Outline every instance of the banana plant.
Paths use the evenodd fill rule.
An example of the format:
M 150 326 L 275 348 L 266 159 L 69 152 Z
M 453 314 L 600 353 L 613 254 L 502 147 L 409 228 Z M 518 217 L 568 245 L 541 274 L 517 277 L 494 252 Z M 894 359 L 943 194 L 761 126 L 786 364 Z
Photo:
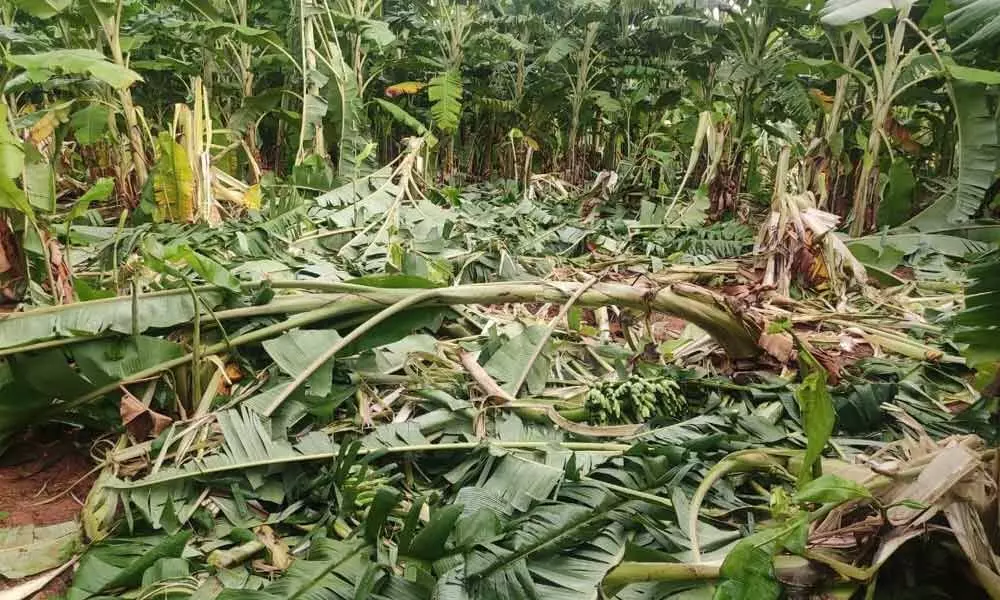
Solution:
M 966 92 L 956 93 L 955 81 L 971 84 L 1000 82 L 1000 73 L 958 65 L 940 44 L 922 31 L 919 25 L 910 18 L 911 5 L 907 2 L 894 7 L 894 24 L 873 25 L 883 31 L 885 44 L 882 61 L 876 58 L 871 34 L 856 26 L 865 19 L 888 6 L 880 0 L 835 0 L 824 7 L 821 18 L 826 25 L 854 27 L 851 34 L 858 42 L 871 71 L 871 83 L 860 78 L 870 115 L 868 135 L 854 193 L 850 231 L 852 236 L 860 236 L 871 227 L 880 201 L 878 185 L 880 154 L 892 145 L 888 142 L 893 108 L 903 94 L 929 80 L 944 78 L 951 103 L 960 123 L 969 116 L 969 104 L 965 97 Z M 975 157 L 966 155 L 966 159 L 982 161 L 976 181 L 968 181 L 968 171 L 961 173 L 953 208 L 947 211 L 949 221 L 961 221 L 976 211 L 982 202 L 983 192 L 992 181 L 992 172 L 996 167 L 996 158 L 990 143 L 971 150 Z M 959 126 L 959 136 L 965 131 L 966 137 L 978 129 Z M 968 147 L 960 138 L 959 150 Z M 909 39 L 907 33 L 915 35 L 915 42 Z M 938 207 L 932 213 L 942 212 Z
M 58 304 L 73 299 L 69 270 L 55 240 L 51 237 L 39 214 L 49 216 L 56 211 L 57 189 L 56 167 L 60 154 L 63 125 L 88 110 L 89 106 L 73 113 L 79 104 L 74 100 L 56 103 L 37 113 L 17 115 L 17 94 L 7 94 L 0 100 L 0 219 L 4 220 L 2 247 L 8 274 L 13 273 L 30 283 L 32 268 L 43 273 L 52 301 Z M 80 76 L 93 84 L 121 91 L 140 79 L 139 75 L 125 67 L 114 63 L 95 51 L 84 49 L 51 50 L 33 53 L 15 53 L 11 46 L 4 45 L 0 50 L 2 60 L 8 65 L 10 77 L 5 83 L 28 82 L 38 84 L 59 80 L 62 75 Z M 38 257 L 37 261 L 30 260 L 32 256 Z

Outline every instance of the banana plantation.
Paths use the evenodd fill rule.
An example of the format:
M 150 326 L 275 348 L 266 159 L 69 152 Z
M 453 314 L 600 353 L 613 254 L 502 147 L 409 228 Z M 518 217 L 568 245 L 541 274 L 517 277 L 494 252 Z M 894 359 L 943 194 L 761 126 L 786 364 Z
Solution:
M 0 0 L 0 599 L 334 600 L 1000 600 L 1000 0 Z

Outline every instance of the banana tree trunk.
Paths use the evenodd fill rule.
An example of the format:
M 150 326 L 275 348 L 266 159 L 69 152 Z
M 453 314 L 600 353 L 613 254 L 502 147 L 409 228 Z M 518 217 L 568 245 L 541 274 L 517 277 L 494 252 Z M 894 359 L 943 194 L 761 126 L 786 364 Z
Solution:
M 879 201 L 877 194 L 878 164 L 883 138 L 886 134 L 885 125 L 891 113 L 897 85 L 902 69 L 901 63 L 909 8 L 905 7 L 898 13 L 896 26 L 889 46 L 886 50 L 885 62 L 881 72 L 881 78 L 877 83 L 873 106 L 871 129 L 856 187 L 853 204 L 853 220 L 850 227 L 850 236 L 860 237 L 873 223 L 869 216 L 877 214 Z
M 138 112 L 129 89 L 123 88 L 117 90 L 127 128 L 127 134 L 131 151 L 132 164 L 136 178 L 137 189 L 141 189 L 148 177 L 148 169 L 146 148 L 143 142 L 142 133 L 140 126 Z M 122 50 L 120 28 L 123 8 L 123 4 L 120 0 L 117 5 L 115 15 L 107 18 L 101 18 L 101 25 L 114 63 L 121 67 L 127 67 Z
M 161 363 L 99 388 L 82 396 L 54 406 L 46 416 L 51 416 L 103 397 L 118 390 L 120 386 L 158 376 L 164 372 L 193 362 L 196 356 L 206 356 L 265 341 L 297 327 L 349 318 L 356 324 L 359 316 L 372 315 L 401 303 L 410 308 L 478 304 L 533 303 L 564 303 L 576 295 L 576 306 L 587 307 L 619 306 L 647 312 L 661 312 L 679 317 L 700 327 L 710 335 L 734 358 L 748 358 L 758 355 L 759 330 L 753 321 L 732 311 L 723 298 L 701 287 L 680 283 L 661 288 L 642 288 L 619 284 L 596 284 L 580 293 L 580 287 L 586 284 L 553 282 L 516 282 L 463 285 L 433 290 L 377 288 L 339 283 L 311 282 L 273 282 L 272 287 L 278 289 L 308 289 L 326 293 L 282 295 L 268 304 L 214 312 L 212 316 L 220 321 L 271 315 L 291 315 L 283 321 L 230 338 L 222 342 L 201 347 L 198 351 Z M 84 303 L 96 311 L 105 310 L 115 303 L 122 303 L 127 314 L 144 314 L 144 305 L 151 307 L 164 295 L 191 293 L 186 289 L 131 298 L 123 297 Z M 54 307 L 12 315 L 1 322 L 35 318 L 50 321 L 62 310 L 78 310 L 82 304 L 66 307 Z M 43 347 L 48 348 L 90 339 L 77 337 L 46 341 L 4 351 L 5 355 Z M 112 332 L 103 330 L 93 337 L 102 337 Z M 210 289 L 217 294 L 218 288 L 201 288 L 201 294 Z M 414 304 L 413 296 L 421 295 L 422 300 Z M 260 284 L 247 284 L 248 289 Z
M 568 166 L 571 177 L 575 178 L 578 170 L 578 162 L 577 151 L 580 121 L 580 115 L 583 103 L 589 90 L 590 82 L 590 70 L 593 62 L 592 51 L 599 26 L 599 22 L 591 22 L 587 26 L 584 43 L 577 56 L 577 69 L 576 76 L 573 82 L 573 90 L 571 100 L 571 121 L 567 139 L 568 151 Z

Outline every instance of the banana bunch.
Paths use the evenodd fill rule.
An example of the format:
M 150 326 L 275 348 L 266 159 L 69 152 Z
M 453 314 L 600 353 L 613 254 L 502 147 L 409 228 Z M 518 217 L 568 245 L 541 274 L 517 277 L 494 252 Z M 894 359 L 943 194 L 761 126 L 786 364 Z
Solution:
M 633 375 L 623 381 L 603 381 L 589 390 L 585 403 L 590 423 L 603 425 L 612 424 L 643 423 L 655 416 L 665 417 L 672 420 L 680 420 L 687 410 L 687 404 L 680 392 L 678 384 L 671 379 L 650 380 Z
M 367 511 L 380 488 L 389 487 L 399 478 L 390 475 L 385 469 L 372 469 L 365 465 L 351 465 L 347 475 L 341 487 L 345 500 L 351 503 L 356 510 L 362 512 Z

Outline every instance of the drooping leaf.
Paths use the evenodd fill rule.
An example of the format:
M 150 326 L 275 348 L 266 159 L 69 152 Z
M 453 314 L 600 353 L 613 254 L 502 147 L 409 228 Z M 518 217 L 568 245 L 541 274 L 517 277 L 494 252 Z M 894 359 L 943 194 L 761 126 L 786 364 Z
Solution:
M 26 12 L 36 18 L 44 20 L 49 19 L 65 10 L 71 4 L 71 0 L 13 0 L 17 8 Z
M 958 36 L 968 36 L 955 50 L 960 52 L 983 48 L 1000 38 L 1000 0 L 958 0 L 952 3 L 956 8 L 945 16 L 945 23 L 950 34 Z
M 977 213 L 985 200 L 986 192 L 992 184 L 1000 155 L 1000 142 L 995 121 L 982 86 L 957 82 L 954 86 L 957 106 L 959 141 L 956 161 L 958 166 L 957 185 L 954 196 L 943 196 L 916 216 L 902 224 L 899 228 L 912 228 L 922 231 L 930 231 L 944 228 L 951 223 L 959 223 L 967 221 Z

